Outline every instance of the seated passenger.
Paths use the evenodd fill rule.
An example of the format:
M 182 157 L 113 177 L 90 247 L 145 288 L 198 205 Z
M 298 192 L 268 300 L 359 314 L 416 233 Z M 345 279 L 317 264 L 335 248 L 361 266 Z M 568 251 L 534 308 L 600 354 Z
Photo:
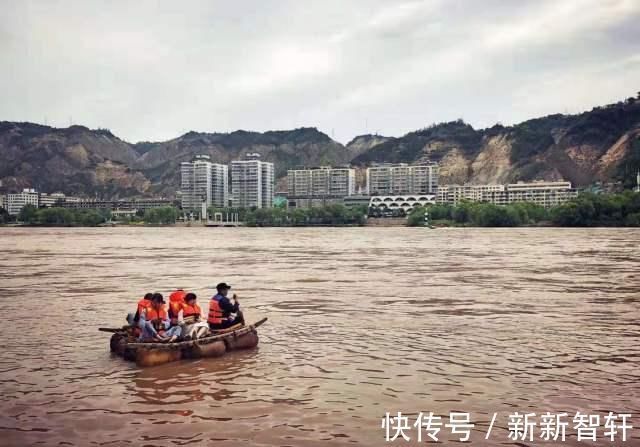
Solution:
M 146 293 L 143 298 L 141 298 L 137 304 L 137 309 L 135 314 L 129 313 L 126 318 L 129 325 L 137 327 L 142 311 L 151 304 L 151 299 L 153 295 L 152 293 Z
M 139 324 L 142 331 L 140 338 L 141 341 L 162 341 L 173 342 L 180 336 L 182 329 L 180 326 L 171 327 L 167 312 L 164 306 L 165 302 L 162 295 L 158 293 L 154 293 L 151 300 L 151 305 L 146 308 L 141 315 Z
M 179 288 L 172 292 L 169 296 L 169 317 L 171 321 L 171 325 L 174 326 L 178 324 L 178 315 L 184 304 L 184 300 L 186 293 L 183 288 Z
M 231 287 L 225 283 L 219 283 L 216 287 L 218 293 L 210 300 L 208 319 L 209 326 L 211 330 L 216 330 L 225 329 L 238 324 L 244 324 L 244 319 L 240 310 L 236 295 L 232 296 L 233 302 L 227 296 Z
M 209 331 L 208 324 L 202 321 L 201 310 L 200 306 L 196 303 L 197 297 L 194 293 L 187 293 L 185 296 L 185 302 L 182 308 L 182 322 L 184 326 L 183 333 L 185 339 L 196 339 L 207 333 Z

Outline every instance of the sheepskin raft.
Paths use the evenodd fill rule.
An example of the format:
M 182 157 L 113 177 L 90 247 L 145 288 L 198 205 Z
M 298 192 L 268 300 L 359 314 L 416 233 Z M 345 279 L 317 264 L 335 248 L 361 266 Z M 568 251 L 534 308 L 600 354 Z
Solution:
M 110 342 L 111 351 L 127 360 L 134 361 L 140 366 L 153 366 L 180 360 L 181 359 L 192 359 L 223 356 L 227 351 L 252 348 L 257 346 L 259 340 L 256 328 L 265 323 L 268 318 L 264 318 L 251 325 L 246 325 L 233 330 L 216 332 L 196 340 L 172 342 L 173 343 L 139 342 L 133 338 L 124 330 L 100 328 L 103 332 L 113 332 Z

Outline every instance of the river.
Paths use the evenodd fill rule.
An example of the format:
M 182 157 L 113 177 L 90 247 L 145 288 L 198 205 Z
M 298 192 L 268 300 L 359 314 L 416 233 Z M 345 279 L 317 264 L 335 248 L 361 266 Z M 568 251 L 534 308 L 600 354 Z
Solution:
M 382 420 L 386 413 L 416 416 L 420 411 L 442 416 L 443 425 L 454 411 L 470 413 L 472 445 L 517 445 L 508 436 L 507 417 L 511 412 L 630 413 L 633 426 L 624 445 L 640 445 L 640 231 L 636 229 L 581 229 L 541 228 L 505 229 L 337 228 L 0 228 L 0 288 L 4 320 L 1 333 L 5 348 L 0 360 L 0 446 L 56 445 L 200 445 L 410 445 L 417 439 L 386 443 Z M 249 320 L 270 318 L 259 330 L 260 346 L 254 350 L 231 353 L 222 358 L 180 362 L 144 370 L 109 353 L 109 335 L 97 331 L 98 326 L 120 326 L 144 291 L 168 293 L 177 285 L 196 292 L 204 310 L 217 282 L 230 282 Z M 445 445 L 460 437 L 441 428 Z M 572 436 L 560 445 L 588 445 Z M 498 415 L 488 440 L 484 438 L 494 413 Z

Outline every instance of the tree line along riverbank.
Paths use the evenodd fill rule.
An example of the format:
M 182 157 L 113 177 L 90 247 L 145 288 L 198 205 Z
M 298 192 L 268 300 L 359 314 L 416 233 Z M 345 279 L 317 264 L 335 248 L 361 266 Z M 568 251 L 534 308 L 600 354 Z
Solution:
M 445 205 L 439 204 L 413 210 L 406 221 L 409 226 L 424 226 L 426 221 L 424 214 L 428 213 L 428 222 L 435 225 L 456 226 L 501 227 L 534 226 L 589 227 L 603 226 L 608 227 L 622 226 L 629 227 L 640 227 L 640 193 L 628 191 L 618 194 L 600 194 L 582 193 L 576 198 L 561 205 L 547 209 L 531 202 L 518 202 L 501 206 L 488 203 L 470 202 L 463 202 L 457 205 Z
M 599 194 L 583 193 L 573 200 L 549 209 L 529 202 L 520 202 L 504 205 L 475 202 L 462 202 L 456 205 L 437 204 L 413 209 L 406 218 L 407 226 L 423 226 L 427 225 L 446 226 L 511 227 L 523 226 L 610 227 L 640 227 L 640 193 L 626 191 L 619 194 Z M 260 227 L 273 226 L 359 226 L 367 224 L 367 214 L 376 215 L 363 206 L 351 208 L 338 204 L 321 207 L 287 209 L 282 207 L 255 209 L 208 208 L 211 216 L 219 212 L 223 214 L 237 213 L 239 221 L 248 226 Z M 127 225 L 174 225 L 181 214 L 176 207 L 163 207 L 150 209 L 132 216 L 113 216 L 109 210 L 50 208 L 37 208 L 27 204 L 15 220 L 29 226 L 97 226 L 114 222 Z M 0 225 L 15 221 L 4 209 L 0 208 Z M 402 211 L 397 217 L 405 217 Z

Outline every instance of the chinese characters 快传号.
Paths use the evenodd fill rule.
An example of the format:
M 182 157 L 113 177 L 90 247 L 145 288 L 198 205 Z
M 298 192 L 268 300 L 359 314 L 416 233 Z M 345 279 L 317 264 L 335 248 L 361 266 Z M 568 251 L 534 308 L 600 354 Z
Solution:
M 599 436 L 608 441 L 620 440 L 627 441 L 628 433 L 633 427 L 630 422 L 631 414 L 610 412 L 602 416 L 598 414 L 588 414 L 577 411 L 572 417 L 567 413 L 553 413 L 547 412 L 543 414 L 514 412 L 508 415 L 507 427 L 509 431 L 508 439 L 515 441 L 533 441 L 537 439 L 564 442 L 567 436 L 567 431 L 572 428 L 575 432 L 577 441 L 597 441 Z M 381 428 L 385 430 L 385 441 L 418 441 L 437 442 L 443 428 L 448 430 L 452 435 L 459 435 L 459 441 L 465 442 L 470 441 L 471 431 L 475 426 L 469 412 L 450 412 L 448 418 L 429 412 L 421 412 L 413 419 L 399 412 L 393 417 L 388 411 L 382 419 Z M 488 440 L 499 413 L 494 413 L 483 438 Z

